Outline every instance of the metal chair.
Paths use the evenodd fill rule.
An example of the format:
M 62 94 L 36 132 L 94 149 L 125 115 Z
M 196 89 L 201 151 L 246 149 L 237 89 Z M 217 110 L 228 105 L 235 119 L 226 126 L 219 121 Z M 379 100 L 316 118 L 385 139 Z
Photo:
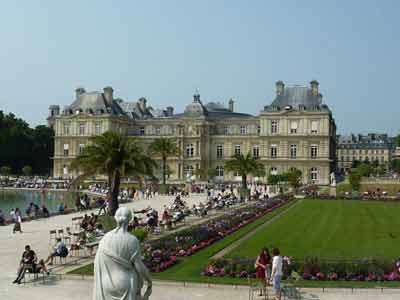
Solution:
M 49 246 L 52 247 L 55 242 L 57 238 L 57 231 L 55 230 L 51 230 L 49 231 L 50 235 L 49 242 Z M 53 244 L 52 242 L 53 240 Z
M 249 300 L 251 300 L 255 299 L 255 293 L 260 293 L 258 292 L 263 291 L 263 296 L 262 296 L 264 300 L 268 300 L 269 298 L 268 294 L 269 294 L 268 290 L 268 286 L 264 287 L 259 280 L 255 281 L 253 281 L 251 277 L 248 277 L 249 291 Z

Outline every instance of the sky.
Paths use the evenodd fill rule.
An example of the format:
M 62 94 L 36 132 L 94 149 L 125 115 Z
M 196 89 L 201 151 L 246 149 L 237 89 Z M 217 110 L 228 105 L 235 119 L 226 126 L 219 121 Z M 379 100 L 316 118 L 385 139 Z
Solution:
M 399 12 L 400 2 L 395 0 L 267 1 L 206 0 L 194 1 L 73 0 L 65 1 L 2 0 L 0 12 L 0 110 L 11 112 L 25 119 L 33 126 L 46 123 L 49 105 L 58 104 L 62 107 L 73 102 L 75 87 L 83 87 L 88 91 L 100 90 L 107 85 L 113 86 L 115 96 L 131 102 L 145 96 L 152 107 L 163 108 L 172 104 L 179 113 L 191 102 L 195 89 L 199 90 L 203 102 L 218 101 L 227 104 L 230 98 L 234 98 L 236 111 L 257 114 L 274 99 L 276 81 L 281 80 L 287 84 L 308 85 L 313 78 L 319 81 L 323 100 L 331 109 L 337 125 L 338 133 L 345 134 L 353 133 L 384 132 L 394 135 L 399 133 L 400 98 L 398 93 L 400 62 Z

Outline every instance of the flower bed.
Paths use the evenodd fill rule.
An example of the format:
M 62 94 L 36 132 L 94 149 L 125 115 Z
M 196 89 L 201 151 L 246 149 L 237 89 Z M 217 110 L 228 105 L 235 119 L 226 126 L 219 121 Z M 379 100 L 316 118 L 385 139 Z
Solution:
M 248 224 L 254 221 L 279 207 L 284 203 L 288 201 L 289 197 L 277 197 L 266 201 L 258 202 L 250 206 L 233 210 L 220 217 L 198 226 L 196 226 L 148 243 L 143 246 L 144 260 L 147 267 L 153 272 L 160 272 L 168 268 L 177 263 L 179 257 L 191 256 L 198 251 L 233 233 Z
M 301 261 L 295 261 L 288 257 L 284 257 L 283 272 L 283 279 L 296 280 L 302 279 L 305 280 L 317 280 L 322 281 L 326 280 L 335 281 L 341 280 L 346 281 L 400 281 L 400 258 L 396 261 L 392 261 L 384 259 L 373 259 L 373 258 L 354 260 L 322 260 L 316 257 L 309 257 Z M 212 277 L 255 277 L 255 270 L 254 265 L 255 259 L 240 259 L 232 260 L 220 259 L 211 261 L 200 275 Z

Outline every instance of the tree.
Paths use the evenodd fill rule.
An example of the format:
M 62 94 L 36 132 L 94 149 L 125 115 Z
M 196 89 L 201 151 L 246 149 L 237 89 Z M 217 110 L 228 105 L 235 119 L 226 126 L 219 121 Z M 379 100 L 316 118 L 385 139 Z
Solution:
M 28 176 L 32 174 L 32 167 L 28 165 L 24 166 L 22 169 L 22 173 L 26 176 Z
M 289 184 L 291 186 L 296 190 L 300 187 L 301 183 L 301 179 L 302 173 L 301 171 L 295 168 L 293 168 L 283 174 L 283 176 Z
M 89 139 L 90 143 L 84 148 L 83 152 L 74 159 L 71 163 L 71 169 L 80 171 L 81 175 L 74 180 L 73 185 L 85 178 L 93 175 L 100 174 L 107 176 L 111 199 L 110 208 L 110 214 L 114 215 L 118 207 L 118 197 L 121 179 L 122 176 L 132 176 L 140 179 L 144 176 L 152 176 L 155 163 L 150 157 L 146 155 L 141 147 L 132 139 L 112 131 L 108 131 L 99 136 L 94 136 Z
M 216 170 L 212 168 L 200 168 L 195 171 L 195 175 L 199 177 L 200 179 L 207 180 L 212 180 L 217 174 L 216 175 Z
M 362 177 L 364 176 L 369 177 L 373 171 L 373 168 L 371 164 L 369 163 L 361 163 L 355 168 Z
M 349 177 L 349 182 L 352 188 L 352 189 L 357 191 L 359 190 L 361 181 L 362 175 L 359 170 L 355 169 L 354 171 L 353 169 Z
M 247 175 L 251 174 L 255 175 L 264 170 L 264 166 L 255 158 L 249 153 L 245 156 L 242 154 L 236 154 L 229 160 L 225 162 L 225 170 L 230 171 L 238 172 L 242 178 L 242 185 L 244 189 L 247 189 Z
M 393 161 L 392 159 L 391 166 L 392 170 L 398 173 L 400 173 L 400 159 L 394 159 Z
M 177 155 L 178 153 L 178 149 L 174 140 L 170 138 L 157 138 L 150 144 L 149 149 L 151 154 L 153 154 L 161 156 L 162 164 L 162 182 L 164 186 L 166 184 L 167 166 L 167 158 L 170 156 Z
M 0 174 L 4 176 L 10 175 L 12 170 L 11 167 L 7 166 L 4 166 L 0 167 Z
M 396 147 L 400 147 L 400 134 L 396 136 L 395 141 Z

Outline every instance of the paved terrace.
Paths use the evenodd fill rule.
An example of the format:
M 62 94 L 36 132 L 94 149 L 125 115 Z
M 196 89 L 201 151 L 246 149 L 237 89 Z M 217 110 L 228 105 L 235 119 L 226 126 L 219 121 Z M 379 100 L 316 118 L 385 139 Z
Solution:
M 72 214 L 55 216 L 50 218 L 34 220 L 22 224 L 23 233 L 12 234 L 12 225 L 0 227 L 0 299 L 11 300 L 31 299 L 36 300 L 49 299 L 56 300 L 79 299 L 91 299 L 93 282 L 91 278 L 82 279 L 70 276 L 62 280 L 50 280 L 45 283 L 37 282 L 18 286 L 11 283 L 15 278 L 19 260 L 25 245 L 30 244 L 40 258 L 46 258 L 49 252 L 49 230 L 53 229 L 64 228 L 71 225 L 71 218 L 85 213 L 74 213 Z M 156 300 L 221 299 L 248 299 L 248 287 L 212 286 L 193 284 L 184 286 L 180 283 L 155 282 L 151 299 Z M 377 300 L 384 299 L 400 299 L 400 290 L 358 290 L 354 293 L 350 290 L 341 290 L 331 289 L 324 293 L 319 289 L 305 289 L 306 294 L 314 299 L 328 300 L 332 299 L 339 300 L 373 299 Z M 164 205 L 171 203 L 173 197 L 159 196 L 148 200 L 142 199 L 133 203 L 124 204 L 125 206 L 138 210 L 151 206 L 161 212 Z M 205 195 L 194 195 L 184 200 L 191 206 L 205 200 Z

